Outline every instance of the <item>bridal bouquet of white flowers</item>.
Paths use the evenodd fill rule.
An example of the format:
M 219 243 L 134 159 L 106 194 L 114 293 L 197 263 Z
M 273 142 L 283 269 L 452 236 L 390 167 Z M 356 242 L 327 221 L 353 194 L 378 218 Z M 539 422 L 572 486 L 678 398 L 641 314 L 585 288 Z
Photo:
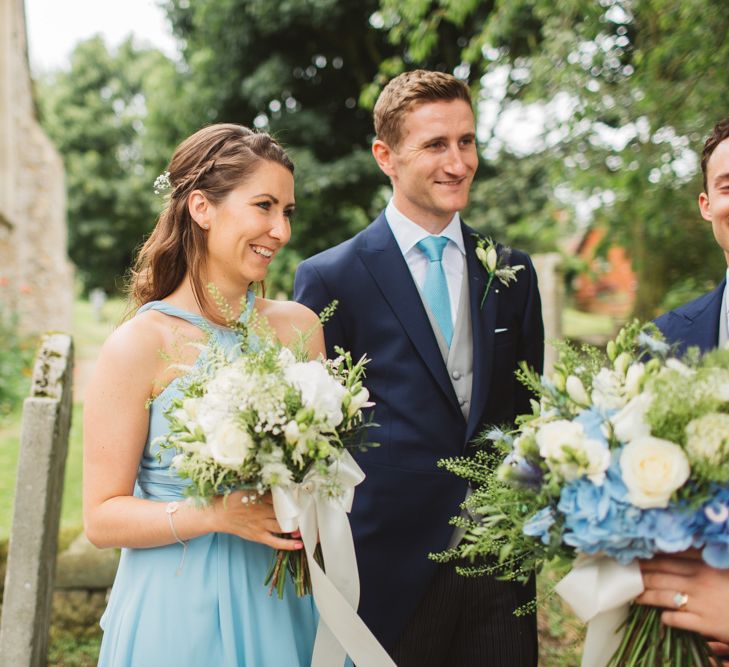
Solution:
M 248 489 L 243 501 L 255 502 L 257 496 L 271 490 L 278 521 L 287 532 L 301 527 L 301 516 L 311 509 L 315 543 L 317 530 L 315 509 L 318 503 L 332 503 L 347 513 L 351 507 L 354 486 L 365 478 L 348 450 L 374 445 L 365 441 L 368 427 L 375 426 L 365 418 L 362 409 L 373 405 L 362 382 L 367 358 L 353 362 L 350 354 L 340 349 L 335 360 L 310 360 L 282 345 L 263 326 L 237 325 L 239 342 L 232 354 L 211 343 L 201 346 L 201 359 L 181 378 L 181 397 L 174 399 L 166 415 L 170 423 L 169 433 L 160 439 L 160 447 L 176 449 L 171 466 L 180 477 L 190 480 L 185 494 L 201 502 L 234 490 Z M 282 597 L 287 569 L 291 573 L 299 597 L 311 591 L 309 568 L 305 552 L 277 551 L 266 583 Z M 321 551 L 317 545 L 315 554 L 321 566 Z
M 493 429 L 483 435 L 483 442 L 491 444 L 472 458 L 443 461 L 444 466 L 478 485 L 466 504 L 478 520 L 455 519 L 469 530 L 462 545 L 435 558 L 487 556 L 490 564 L 470 571 L 489 571 L 509 579 L 524 580 L 549 561 L 572 569 L 556 588 L 588 626 L 583 665 L 640 666 L 667 664 L 690 667 L 711 665 L 711 651 L 701 636 L 661 625 L 659 610 L 630 603 L 644 589 L 637 560 L 696 547 L 710 566 L 729 569 L 729 349 L 718 350 L 701 357 L 695 349 L 679 361 L 653 325 L 627 325 L 604 352 L 592 347 L 560 346 L 560 360 L 550 377 L 541 377 L 524 367 L 519 372 L 520 380 L 534 392 L 533 413 L 519 416 L 516 431 Z M 677 593 L 676 606 L 685 602 Z

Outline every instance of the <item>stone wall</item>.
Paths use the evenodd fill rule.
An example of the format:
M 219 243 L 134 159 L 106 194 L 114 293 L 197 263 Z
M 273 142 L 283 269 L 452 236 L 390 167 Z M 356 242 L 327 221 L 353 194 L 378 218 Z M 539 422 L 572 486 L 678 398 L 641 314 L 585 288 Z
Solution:
M 23 331 L 70 330 L 73 299 L 73 271 L 66 252 L 67 234 L 64 174 L 62 160 L 38 123 L 28 63 L 23 0 L 0 0 L 0 307 L 18 312 Z

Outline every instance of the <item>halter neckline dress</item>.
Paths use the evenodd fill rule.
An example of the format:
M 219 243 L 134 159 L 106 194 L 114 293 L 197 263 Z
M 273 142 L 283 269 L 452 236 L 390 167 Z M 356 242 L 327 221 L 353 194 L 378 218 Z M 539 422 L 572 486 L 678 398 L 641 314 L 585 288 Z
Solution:
M 289 581 L 283 601 L 269 594 L 264 582 L 273 554 L 270 547 L 225 533 L 211 533 L 190 540 L 182 569 L 178 576 L 183 547 L 178 543 L 153 548 L 123 549 L 116 577 L 101 624 L 104 631 L 99 661 L 101 667 L 200 667 L 207 664 L 225 667 L 304 667 L 310 665 L 318 618 L 312 597 L 297 598 Z M 174 397 L 180 396 L 179 378 L 170 383 L 150 404 L 149 432 L 140 464 L 134 492 L 134 496 L 165 502 L 182 499 L 186 482 L 168 468 L 175 452 L 167 448 L 157 460 L 158 447 L 151 444 L 169 428 L 164 413 Z M 163 301 L 153 301 L 141 307 L 137 313 L 153 310 L 184 320 L 207 331 L 227 350 L 233 349 L 237 337 L 232 330 L 213 324 L 201 316 L 184 311 Z M 254 295 L 249 291 L 242 319 L 248 317 L 254 305 Z

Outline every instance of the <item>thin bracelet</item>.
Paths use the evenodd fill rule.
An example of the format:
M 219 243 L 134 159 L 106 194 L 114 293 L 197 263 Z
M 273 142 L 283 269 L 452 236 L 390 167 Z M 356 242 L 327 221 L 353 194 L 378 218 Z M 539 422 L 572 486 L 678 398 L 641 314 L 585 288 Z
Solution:
M 171 531 L 176 541 L 183 546 L 183 550 L 182 557 L 176 572 L 176 576 L 180 576 L 183 566 L 189 542 L 181 539 L 174 528 L 173 515 L 179 508 L 180 504 L 176 501 L 172 501 L 167 504 L 165 508 L 168 518 Z

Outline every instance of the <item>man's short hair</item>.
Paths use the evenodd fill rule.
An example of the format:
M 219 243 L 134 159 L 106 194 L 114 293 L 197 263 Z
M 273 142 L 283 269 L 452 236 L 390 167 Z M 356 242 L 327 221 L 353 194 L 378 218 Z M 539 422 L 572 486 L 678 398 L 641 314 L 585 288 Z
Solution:
M 402 128 L 405 115 L 416 105 L 428 102 L 462 100 L 472 105 L 469 88 L 464 82 L 449 74 L 437 71 L 413 70 L 399 75 L 391 80 L 380 93 L 374 108 L 374 124 L 377 137 L 395 150 L 402 139 Z
M 729 118 L 725 118 L 717 123 L 714 127 L 711 134 L 707 139 L 703 148 L 701 160 L 701 166 L 703 177 L 703 182 L 704 192 L 708 191 L 707 174 L 707 166 L 710 158 L 717 146 L 725 140 L 729 138 Z

